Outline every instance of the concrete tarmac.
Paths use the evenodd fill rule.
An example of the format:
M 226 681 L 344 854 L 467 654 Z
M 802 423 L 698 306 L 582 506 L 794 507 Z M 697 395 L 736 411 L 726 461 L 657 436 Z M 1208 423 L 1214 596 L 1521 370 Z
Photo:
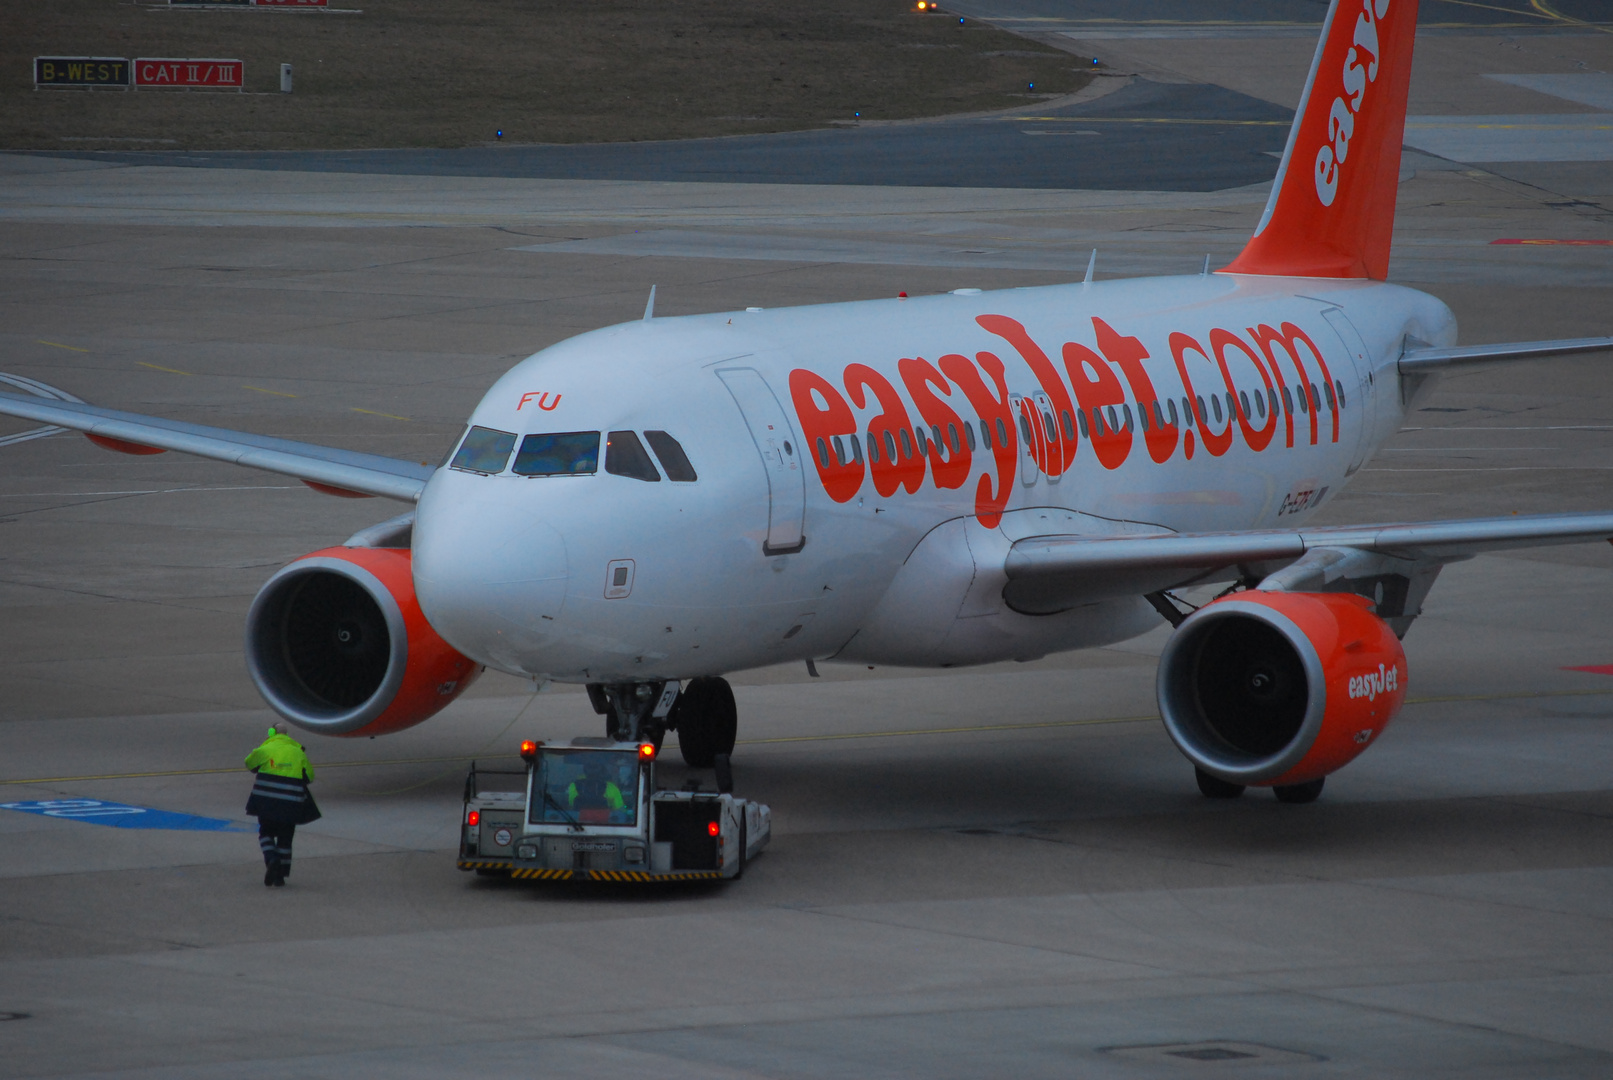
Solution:
M 0 1076 L 983 1076 L 1605 1077 L 1613 1067 L 1613 675 L 1571 668 L 1613 664 L 1613 549 L 1597 545 L 1481 557 L 1446 569 L 1407 639 L 1412 699 L 1387 735 L 1308 807 L 1203 801 L 1156 719 L 1151 684 L 1164 629 L 1114 648 L 965 671 L 776 668 L 734 675 L 742 715 L 736 784 L 775 808 L 774 843 L 738 883 L 663 891 L 512 886 L 452 868 L 466 759 L 505 760 L 518 739 L 594 733 L 598 723 L 581 692 L 490 675 L 435 720 L 385 740 L 310 740 L 324 820 L 299 831 L 290 886 L 268 891 L 251 832 L 133 829 L 0 809 Z M 518 357 L 584 329 L 637 317 L 652 283 L 661 315 L 1070 280 L 1098 246 L 1100 276 L 1186 271 L 1237 252 L 1265 202 L 1260 183 L 1204 192 L 643 182 L 206 169 L 0 155 L 0 371 L 116 407 L 426 460 L 439 459 L 483 389 Z M 392 504 L 326 498 L 284 479 L 170 455 L 136 459 L 0 420 L 0 802 L 99 799 L 241 823 L 249 780 L 238 764 L 271 719 L 247 678 L 239 644 L 246 605 L 275 567 L 397 511 Z M 1495 166 L 1408 154 L 1391 276 L 1449 302 L 1467 343 L 1613 333 L 1613 247 L 1492 243 L 1498 239 L 1613 240 L 1604 173 L 1545 159 Z M 1609 507 L 1613 497 L 1613 383 L 1603 354 L 1455 375 L 1324 514 L 1333 523 Z M 1496 31 L 1478 32 L 1415 90 L 1431 101 L 1539 91 L 1484 78 Z M 1606 70 L 1613 35 L 1515 38 L 1536 75 L 1586 56 Z M 1151 66 L 1213 84 L 1201 37 L 1128 41 Z M 1246 57 L 1290 47 L 1282 36 L 1230 41 Z

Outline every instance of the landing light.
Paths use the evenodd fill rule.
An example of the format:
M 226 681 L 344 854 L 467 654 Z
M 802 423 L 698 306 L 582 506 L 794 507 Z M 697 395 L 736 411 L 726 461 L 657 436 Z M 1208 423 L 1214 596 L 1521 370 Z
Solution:
M 641 761 L 652 761 L 656 755 L 656 748 L 653 743 L 647 742 L 640 745 L 638 749 L 638 755 Z
M 712 821 L 708 823 L 708 835 L 715 837 L 720 834 L 720 824 L 716 821 Z

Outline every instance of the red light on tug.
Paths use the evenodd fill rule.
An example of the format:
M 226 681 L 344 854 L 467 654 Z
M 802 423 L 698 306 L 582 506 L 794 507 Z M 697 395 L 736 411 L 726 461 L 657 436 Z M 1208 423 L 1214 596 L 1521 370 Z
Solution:
M 656 746 L 652 743 L 647 742 L 640 745 L 638 751 L 638 755 L 641 762 L 646 762 L 653 761 L 656 755 Z
M 716 821 L 712 821 L 708 823 L 708 834 L 714 837 L 718 836 L 720 832 L 720 824 Z
M 479 810 L 473 809 L 468 812 L 467 821 L 467 825 L 472 826 L 479 826 L 480 813 Z
M 538 742 L 531 740 L 525 740 L 521 743 L 520 750 L 520 755 L 524 760 L 531 761 L 535 758 L 539 744 Z

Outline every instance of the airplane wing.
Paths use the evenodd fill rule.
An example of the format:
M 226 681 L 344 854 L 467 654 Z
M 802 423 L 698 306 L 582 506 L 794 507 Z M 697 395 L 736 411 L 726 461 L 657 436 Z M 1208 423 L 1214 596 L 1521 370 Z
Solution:
M 1397 364 L 1402 375 L 1423 374 L 1455 367 L 1613 349 L 1613 337 L 1594 337 L 1588 338 L 1477 345 L 1444 348 L 1426 347 L 1406 348 Z
M 1613 539 L 1613 512 L 1595 512 L 1464 519 L 1428 522 L 1217 533 L 1108 537 L 1066 535 L 1025 538 L 1013 544 L 1006 558 L 1004 596 L 1012 608 L 1028 614 L 1048 614 L 1104 599 L 1161 593 L 1166 590 L 1222 581 L 1259 581 L 1259 588 L 1270 591 L 1351 591 L 1374 598 L 1380 614 L 1403 635 L 1442 566 L 1486 551 Z
M 36 398 L 0 393 L 0 413 L 84 432 L 104 444 L 124 444 L 134 453 L 170 450 L 294 477 L 329 493 L 381 497 L 415 503 L 435 467 L 381 456 L 107 409 L 81 403 Z

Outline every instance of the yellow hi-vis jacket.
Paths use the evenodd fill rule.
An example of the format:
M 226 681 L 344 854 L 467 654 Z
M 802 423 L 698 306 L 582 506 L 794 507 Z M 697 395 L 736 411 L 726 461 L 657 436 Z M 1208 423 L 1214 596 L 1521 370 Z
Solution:
M 314 780 L 315 772 L 303 747 L 289 736 L 277 733 L 271 728 L 265 741 L 245 757 L 245 767 L 259 773 L 310 780 Z

